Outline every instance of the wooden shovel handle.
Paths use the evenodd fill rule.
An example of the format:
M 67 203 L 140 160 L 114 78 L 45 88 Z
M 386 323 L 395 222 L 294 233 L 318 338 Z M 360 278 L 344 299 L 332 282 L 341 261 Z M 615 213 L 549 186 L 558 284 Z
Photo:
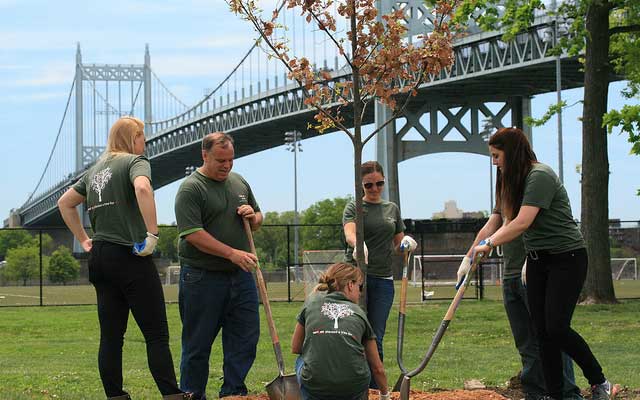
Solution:
M 284 364 L 282 352 L 278 336 L 273 319 L 264 278 L 258 261 L 256 268 L 256 274 L 259 292 L 265 312 L 269 330 L 277 362 L 282 375 L 284 372 Z M 257 256 L 251 228 L 249 222 L 246 218 L 243 218 L 244 227 L 250 246 L 252 253 Z

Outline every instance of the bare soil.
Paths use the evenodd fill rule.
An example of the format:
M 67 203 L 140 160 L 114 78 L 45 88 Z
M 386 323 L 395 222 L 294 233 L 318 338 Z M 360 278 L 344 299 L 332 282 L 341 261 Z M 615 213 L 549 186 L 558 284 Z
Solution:
M 410 400 L 521 400 L 525 396 L 519 388 L 507 388 L 492 388 L 472 390 L 440 390 L 429 392 L 425 392 L 417 390 L 411 390 L 410 395 Z M 640 389 L 631 389 L 626 387 L 621 389 L 615 399 L 618 400 L 640 400 Z M 226 397 L 225 400 L 270 400 L 267 394 L 262 394 L 253 396 L 238 396 Z M 370 391 L 369 399 L 374 400 L 378 400 L 378 391 Z M 399 393 L 392 393 L 392 400 L 399 400 Z M 583 391 L 584 399 L 590 399 L 590 393 Z

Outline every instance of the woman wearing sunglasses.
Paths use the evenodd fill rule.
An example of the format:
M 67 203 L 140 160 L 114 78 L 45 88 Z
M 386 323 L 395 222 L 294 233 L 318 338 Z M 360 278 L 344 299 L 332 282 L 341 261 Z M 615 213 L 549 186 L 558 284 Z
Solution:
M 394 203 L 382 199 L 382 193 L 385 183 L 384 173 L 381 165 L 375 161 L 369 161 L 362 164 L 361 178 L 364 192 L 363 201 L 364 236 L 364 258 L 367 265 L 366 290 L 366 305 L 367 315 L 375 334 L 379 356 L 383 360 L 383 340 L 386 328 L 386 323 L 392 306 L 394 295 L 394 285 L 392 273 L 392 254 L 399 251 L 400 244 L 404 241 L 404 247 L 414 251 L 417 245 L 414 239 L 404 235 L 405 226 L 401 217 L 399 207 Z M 356 215 L 355 201 L 351 201 L 346 206 L 343 215 L 343 225 L 346 241 L 349 247 L 345 261 L 355 263 L 356 229 L 355 219 Z M 371 387 L 376 388 L 375 383 L 372 379 Z
M 292 353 L 300 355 L 296 362 L 296 374 L 301 387 L 303 400 L 360 400 L 368 392 L 369 382 L 373 377 L 380 388 L 380 400 L 390 400 L 385 372 L 377 351 L 374 332 L 365 314 L 358 304 L 363 284 L 363 272 L 351 264 L 337 263 L 332 265 L 321 276 L 312 296 L 306 302 L 297 318 L 297 322 L 292 339 Z

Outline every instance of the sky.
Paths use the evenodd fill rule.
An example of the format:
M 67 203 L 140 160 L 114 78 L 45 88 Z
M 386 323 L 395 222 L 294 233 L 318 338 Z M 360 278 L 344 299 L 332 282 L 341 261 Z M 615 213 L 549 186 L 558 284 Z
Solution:
M 0 0 L 0 218 L 7 218 L 10 210 L 23 204 L 35 186 L 52 148 L 74 75 L 76 43 L 80 42 L 84 63 L 143 64 L 145 44 L 149 43 L 152 69 L 168 88 L 187 104 L 193 104 L 202 98 L 205 89 L 214 87 L 236 64 L 251 45 L 255 34 L 247 23 L 230 13 L 222 0 L 136 1 L 116 0 L 109 2 L 18 0 Z M 443 209 L 445 200 L 455 200 L 459 208 L 467 211 L 490 210 L 489 158 L 484 156 L 461 153 L 443 153 L 412 158 L 399 164 L 400 204 L 404 218 L 424 219 Z M 302 210 L 320 200 L 353 193 L 353 153 L 349 139 L 341 132 L 305 139 L 298 160 L 298 209 Z M 236 160 L 234 170 L 244 176 L 251 185 L 263 211 L 285 211 L 294 209 L 293 172 L 293 155 L 281 146 Z M 609 137 L 610 187 L 610 217 L 625 220 L 640 220 L 640 197 L 635 195 L 640 183 L 640 157 L 628 154 L 631 147 L 625 136 L 614 131 Z M 563 91 L 563 98 L 572 106 L 563 112 L 564 177 L 575 217 L 580 217 L 580 177 L 575 168 L 581 161 L 581 89 Z M 558 170 L 557 120 L 554 116 L 546 125 L 533 129 L 533 145 L 539 160 Z M 159 223 L 171 223 L 176 220 L 172 206 L 179 181 L 155 191 Z M 539 118 L 556 98 L 555 92 L 532 98 L 532 115 Z M 610 84 L 609 107 L 617 108 L 628 102 L 619 94 L 625 82 Z M 363 160 L 376 159 L 373 141 L 365 147 Z M 264 2 L 266 10 L 273 1 Z

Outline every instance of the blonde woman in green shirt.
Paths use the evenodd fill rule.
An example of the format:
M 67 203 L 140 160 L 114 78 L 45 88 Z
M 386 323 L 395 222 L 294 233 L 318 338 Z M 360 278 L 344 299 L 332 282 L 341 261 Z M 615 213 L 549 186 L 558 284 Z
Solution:
M 383 364 L 378 354 L 374 333 L 365 313 L 358 305 L 363 285 L 363 272 L 351 264 L 337 263 L 330 266 L 320 278 L 312 296 L 307 300 L 297 318 L 297 322 L 292 339 L 292 353 L 300 355 L 296 362 L 296 373 L 300 384 L 303 400 L 361 400 L 368 391 L 370 379 L 374 379 L 380 389 L 380 400 L 389 400 L 390 396 Z
M 522 235 L 527 256 L 527 260 L 523 274 L 526 280 L 529 308 L 539 342 L 548 399 L 562 400 L 563 380 L 562 351 L 571 357 L 582 370 L 591 387 L 592 400 L 607 400 L 615 396 L 617 388 L 605 378 L 601 366 L 586 342 L 571 326 L 571 319 L 586 277 L 588 261 L 584 239 L 573 217 L 567 192 L 551 167 L 537 161 L 529 142 L 521 130 L 516 128 L 501 128 L 489 140 L 490 155 L 499 169 L 497 177 L 497 204 L 509 222 L 485 239 L 485 243 L 474 248 L 474 252 L 488 254 L 495 246 L 508 243 Z
M 149 160 L 143 156 L 145 146 L 144 123 L 135 117 L 122 117 L 111 127 L 105 152 L 77 183 L 60 198 L 58 205 L 63 219 L 85 251 L 90 253 L 88 263 L 89 279 L 95 288 L 100 329 L 100 344 L 98 358 L 99 371 L 107 399 L 129 400 L 129 395 L 123 388 L 122 363 L 123 343 L 130 311 L 145 338 L 150 371 L 164 400 L 175 400 L 191 398 L 178 388 L 169 343 L 169 334 L 162 286 L 151 256 L 158 240 L 158 231 Z M 90 239 L 82 224 L 76 207 L 85 202 L 94 234 Z

